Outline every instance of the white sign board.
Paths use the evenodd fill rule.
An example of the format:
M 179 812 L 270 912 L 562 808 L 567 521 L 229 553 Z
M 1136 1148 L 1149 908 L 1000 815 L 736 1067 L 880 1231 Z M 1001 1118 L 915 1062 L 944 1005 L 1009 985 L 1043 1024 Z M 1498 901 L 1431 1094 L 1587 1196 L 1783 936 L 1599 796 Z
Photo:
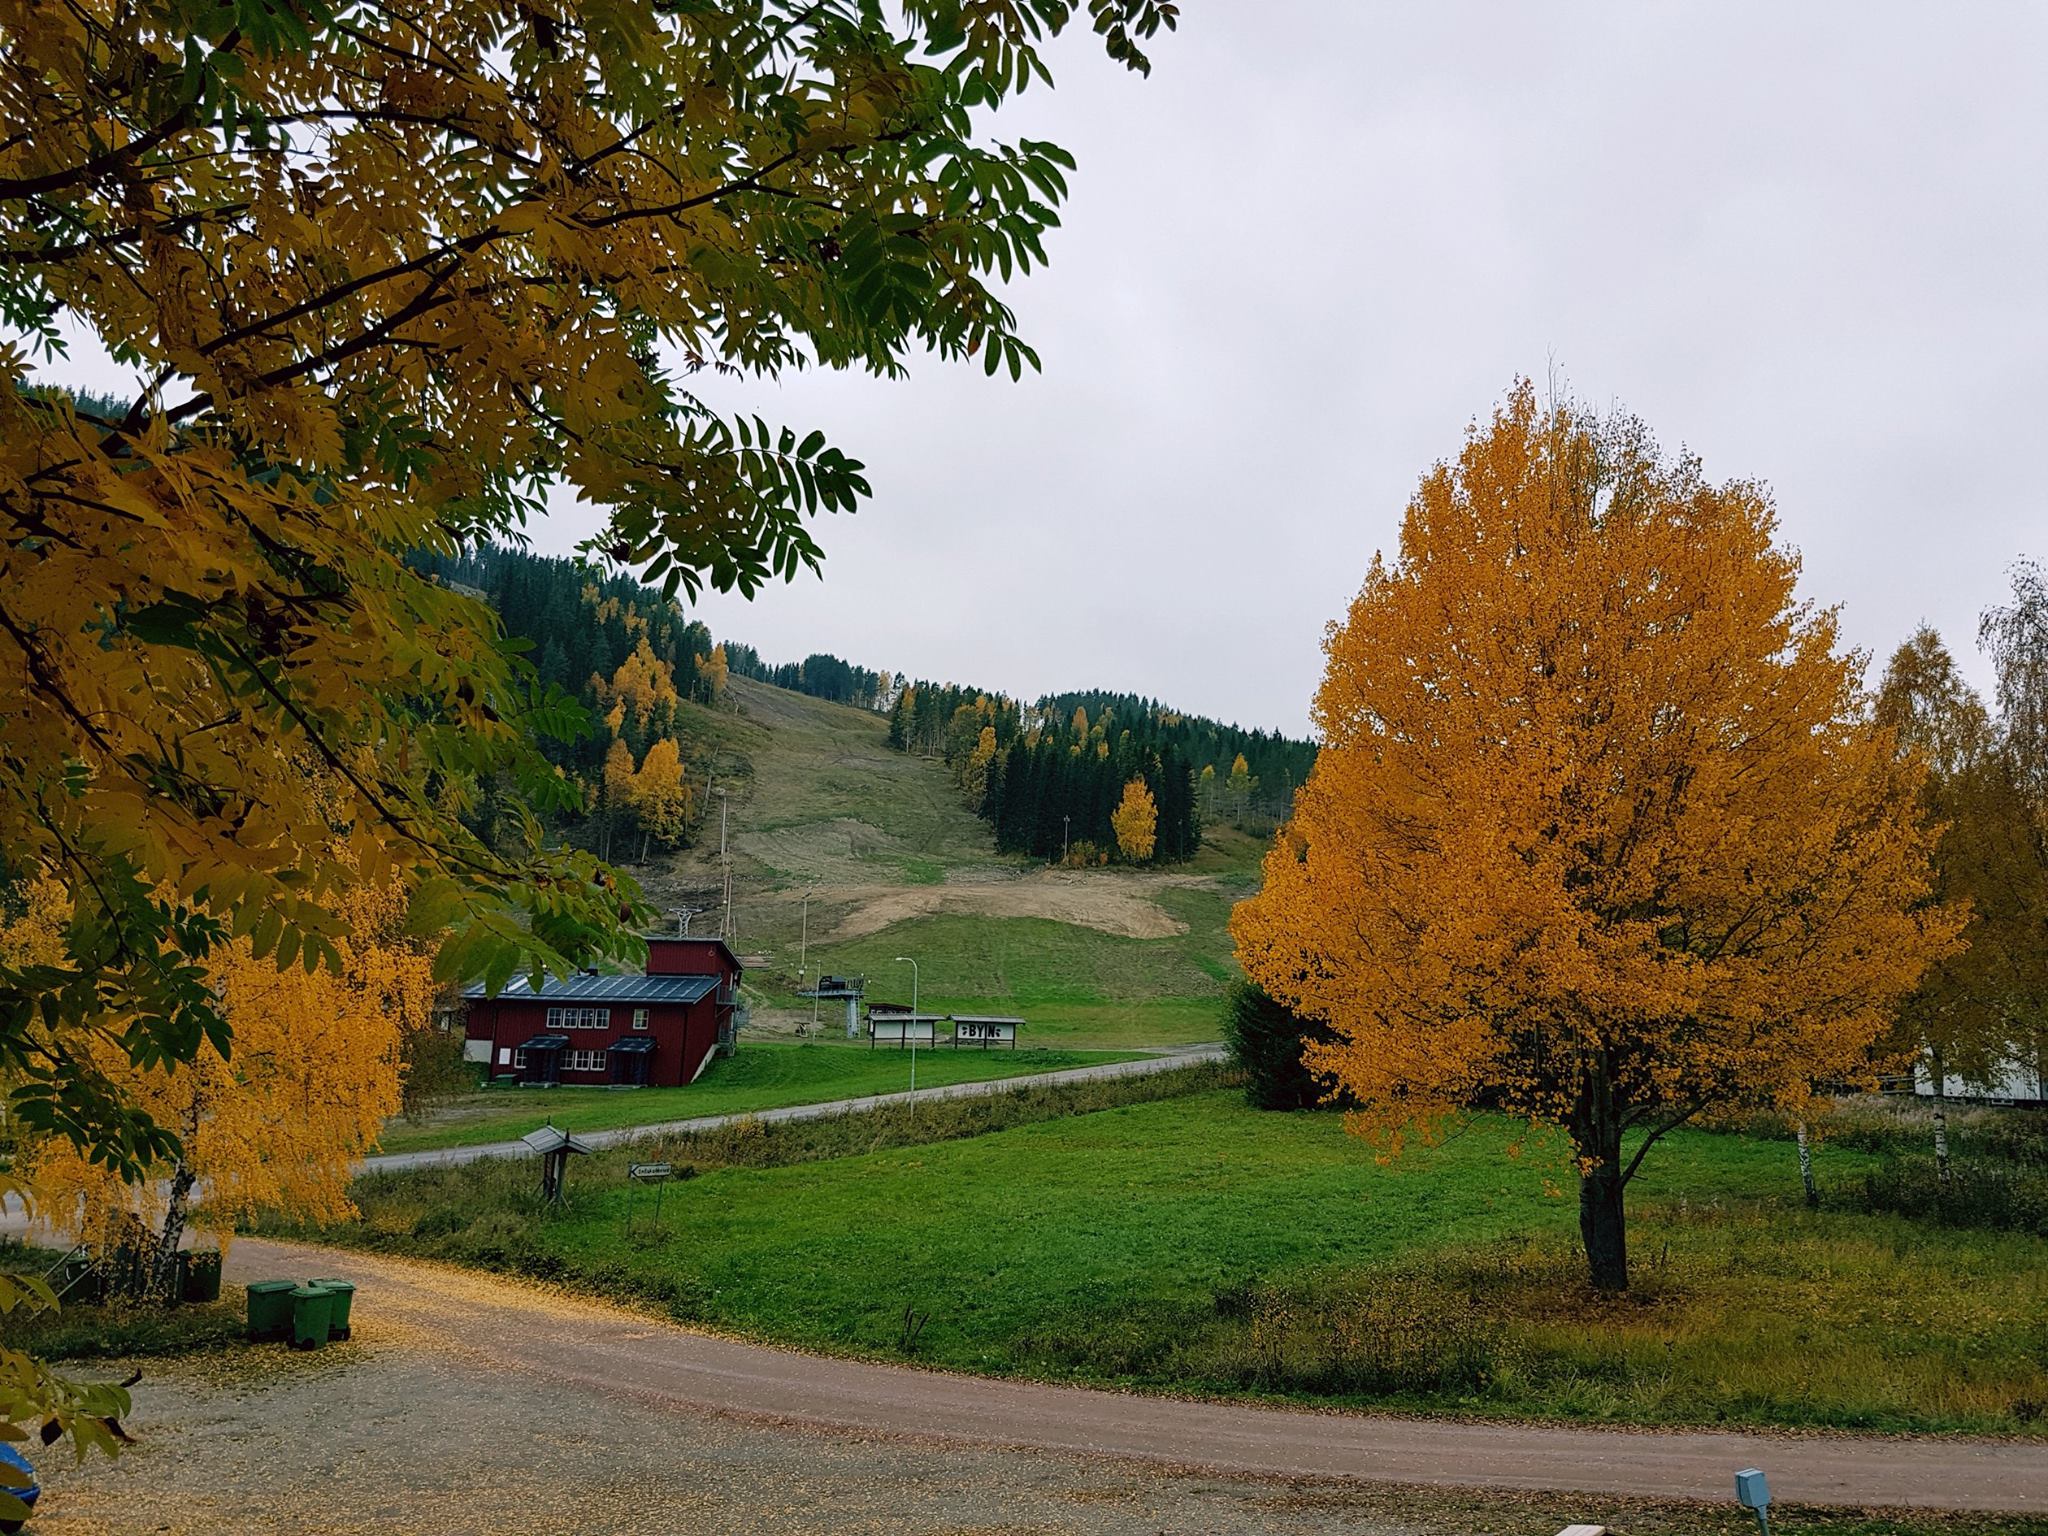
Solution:
M 957 1044 L 1015 1043 L 1018 1021 L 1009 1019 L 981 1018 L 956 1018 L 954 1022 L 954 1039 Z
M 869 1021 L 872 1039 L 878 1043 L 930 1045 L 935 1041 L 936 1019 L 928 1017 L 912 1018 L 906 1016 L 876 1016 Z

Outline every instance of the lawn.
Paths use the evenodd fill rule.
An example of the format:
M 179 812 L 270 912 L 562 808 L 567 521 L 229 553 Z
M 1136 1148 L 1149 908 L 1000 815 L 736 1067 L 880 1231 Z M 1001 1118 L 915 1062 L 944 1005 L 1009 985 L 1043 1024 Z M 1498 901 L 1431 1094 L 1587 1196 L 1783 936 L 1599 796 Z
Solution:
M 700 1116 L 746 1112 L 907 1090 L 912 1062 L 908 1051 L 849 1042 L 742 1042 L 733 1058 L 714 1061 L 697 1082 L 680 1088 L 615 1089 L 566 1087 L 546 1090 L 498 1089 L 467 1095 L 418 1122 L 395 1120 L 387 1125 L 379 1148 L 385 1152 L 410 1152 L 502 1141 L 519 1136 L 547 1121 L 567 1130 L 587 1131 L 650 1125 Z M 1134 1052 L 1087 1052 L 1033 1048 L 956 1049 L 945 1044 L 915 1053 L 919 1088 L 1013 1076 L 1130 1059 Z
M 1516 1128 L 1490 1119 L 1384 1167 L 1331 1116 L 1256 1114 L 1232 1092 L 1212 1092 L 1026 1124 L 988 1135 L 772 1167 L 717 1167 L 674 1192 L 660 1234 L 645 1224 L 624 1240 L 622 1171 L 606 1159 L 580 1171 L 583 1191 L 570 1215 L 534 1222 L 524 1178 L 499 1170 L 464 1185 L 385 1179 L 359 1190 L 367 1225 L 340 1238 L 483 1261 L 668 1304 L 675 1314 L 794 1344 L 1001 1373 L 1362 1405 L 1643 1423 L 1805 1424 L 1904 1430 L 2048 1431 L 2048 1244 L 2030 1236 L 1932 1228 L 1898 1217 L 1803 1209 L 1788 1143 L 1709 1132 L 1678 1133 L 1654 1153 L 1632 1193 L 1636 1294 L 1616 1302 L 1587 1294 L 1574 1248 L 1575 1209 L 1556 1147 L 1534 1142 L 1509 1155 Z M 1874 1155 L 1831 1145 L 1822 1151 L 1824 1178 L 1854 1180 Z M 436 1193 L 460 1190 L 461 1209 L 434 1209 Z
M 818 968 L 897 980 L 905 968 L 892 963 L 895 955 L 912 954 L 919 960 L 920 1004 L 935 1011 L 1015 1013 L 1028 1018 L 1031 1036 L 1051 1044 L 1125 1048 L 1218 1040 L 1225 987 L 1236 972 L 1226 925 L 1233 896 L 1222 888 L 1186 887 L 1161 890 L 1156 900 L 1188 930 L 1167 938 L 1135 939 L 1048 919 L 943 915 L 900 922 L 861 940 L 811 947 Z

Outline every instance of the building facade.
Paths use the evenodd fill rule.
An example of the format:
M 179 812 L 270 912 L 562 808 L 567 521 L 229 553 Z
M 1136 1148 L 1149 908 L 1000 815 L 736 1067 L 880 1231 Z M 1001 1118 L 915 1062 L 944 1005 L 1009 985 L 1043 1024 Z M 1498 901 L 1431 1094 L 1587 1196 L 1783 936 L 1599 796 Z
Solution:
M 716 938 L 649 938 L 647 967 L 643 975 L 604 975 L 589 971 L 566 979 L 549 978 L 536 993 L 521 976 L 492 999 L 478 986 L 466 990 L 465 1056 L 485 1066 L 492 1078 L 515 1078 L 523 1084 L 678 1086 L 696 1080 L 714 1056 L 731 1047 L 742 1021 L 741 966 L 726 943 Z

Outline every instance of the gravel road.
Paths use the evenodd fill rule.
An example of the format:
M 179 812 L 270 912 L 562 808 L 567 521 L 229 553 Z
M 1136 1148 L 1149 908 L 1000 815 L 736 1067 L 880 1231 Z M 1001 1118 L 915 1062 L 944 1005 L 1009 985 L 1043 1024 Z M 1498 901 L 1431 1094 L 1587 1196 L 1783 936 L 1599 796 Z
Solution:
M 1784 1501 L 2048 1512 L 2048 1444 L 1648 1433 L 1443 1423 L 1208 1404 L 967 1377 L 808 1356 L 710 1336 L 599 1303 L 453 1268 L 244 1239 L 232 1249 L 230 1278 L 337 1274 L 357 1281 L 355 1340 L 309 1356 L 268 1345 L 148 1367 L 131 1424 L 140 1444 L 114 1465 L 43 1458 L 49 1496 L 34 1528 L 44 1536 L 196 1536 L 221 1532 L 534 1536 L 549 1533 L 941 1533 L 945 1536 L 1404 1536 L 1553 1531 L 1574 1520 L 1622 1520 L 1632 1533 L 1691 1529 L 1686 1513 L 1645 1509 L 1630 1496 L 1727 1502 L 1734 1469 L 1760 1463 Z

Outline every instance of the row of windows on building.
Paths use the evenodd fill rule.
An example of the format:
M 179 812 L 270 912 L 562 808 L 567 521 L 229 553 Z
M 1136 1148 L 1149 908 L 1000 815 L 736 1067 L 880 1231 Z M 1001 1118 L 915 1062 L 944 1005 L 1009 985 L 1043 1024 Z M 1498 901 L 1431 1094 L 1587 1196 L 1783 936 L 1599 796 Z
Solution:
M 602 1071 L 606 1068 L 608 1051 L 601 1049 L 570 1049 L 563 1051 L 559 1065 L 562 1070 L 573 1071 Z M 524 1049 L 515 1049 L 512 1054 L 512 1065 L 522 1069 L 525 1065 L 526 1053 Z
M 552 1032 L 607 1029 L 611 1027 L 611 1009 L 603 1007 L 584 1007 L 552 1006 L 547 1009 L 547 1029 Z M 649 1008 L 633 1008 L 631 1027 L 639 1032 L 649 1029 Z

